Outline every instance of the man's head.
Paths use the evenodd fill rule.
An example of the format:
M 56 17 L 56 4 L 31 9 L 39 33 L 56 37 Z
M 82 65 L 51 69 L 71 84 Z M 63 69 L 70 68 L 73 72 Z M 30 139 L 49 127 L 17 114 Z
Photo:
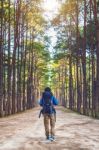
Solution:
M 45 92 L 51 92 L 51 89 L 48 87 L 46 87 L 45 90 Z

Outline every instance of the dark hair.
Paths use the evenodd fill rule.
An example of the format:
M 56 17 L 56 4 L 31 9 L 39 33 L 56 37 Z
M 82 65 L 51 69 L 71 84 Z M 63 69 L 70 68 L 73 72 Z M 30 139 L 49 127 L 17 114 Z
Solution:
M 45 90 L 47 92 L 51 92 L 51 89 L 48 87 L 46 87 Z

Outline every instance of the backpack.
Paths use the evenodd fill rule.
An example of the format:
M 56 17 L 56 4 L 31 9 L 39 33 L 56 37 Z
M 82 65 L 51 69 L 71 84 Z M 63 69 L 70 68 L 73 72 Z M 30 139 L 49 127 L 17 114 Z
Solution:
M 49 92 L 44 92 L 43 95 L 43 114 L 51 114 L 55 111 L 54 110 L 52 99 L 53 97 L 51 93 Z

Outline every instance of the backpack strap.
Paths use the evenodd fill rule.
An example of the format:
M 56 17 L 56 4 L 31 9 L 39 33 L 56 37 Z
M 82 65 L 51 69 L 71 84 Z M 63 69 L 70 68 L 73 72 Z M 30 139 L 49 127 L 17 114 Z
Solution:
M 52 95 L 51 101 L 53 102 L 51 104 L 53 108 L 54 114 L 56 114 L 56 111 L 54 107 L 53 100 L 54 97 Z
M 53 104 L 53 101 L 52 101 L 54 97 L 52 95 L 51 102 L 52 100 L 51 106 L 52 104 L 54 114 L 55 120 L 56 123 L 56 111 Z

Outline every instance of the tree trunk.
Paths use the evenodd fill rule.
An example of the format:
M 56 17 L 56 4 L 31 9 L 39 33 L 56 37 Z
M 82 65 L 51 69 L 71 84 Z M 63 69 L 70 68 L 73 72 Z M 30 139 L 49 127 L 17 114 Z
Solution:
M 1 14 L 0 15 L 1 15 L 0 19 L 1 23 L 0 26 L 1 24 L 0 29 L 0 115 L 2 118 L 3 114 L 3 0 L 1 0 L 0 5 L 1 3 Z
M 86 116 L 87 112 L 87 90 L 86 77 L 86 18 L 87 14 L 86 5 L 86 0 L 84 0 L 84 36 L 83 43 L 84 41 L 83 46 L 83 55 L 82 62 L 83 76 L 83 114 L 85 114 Z

